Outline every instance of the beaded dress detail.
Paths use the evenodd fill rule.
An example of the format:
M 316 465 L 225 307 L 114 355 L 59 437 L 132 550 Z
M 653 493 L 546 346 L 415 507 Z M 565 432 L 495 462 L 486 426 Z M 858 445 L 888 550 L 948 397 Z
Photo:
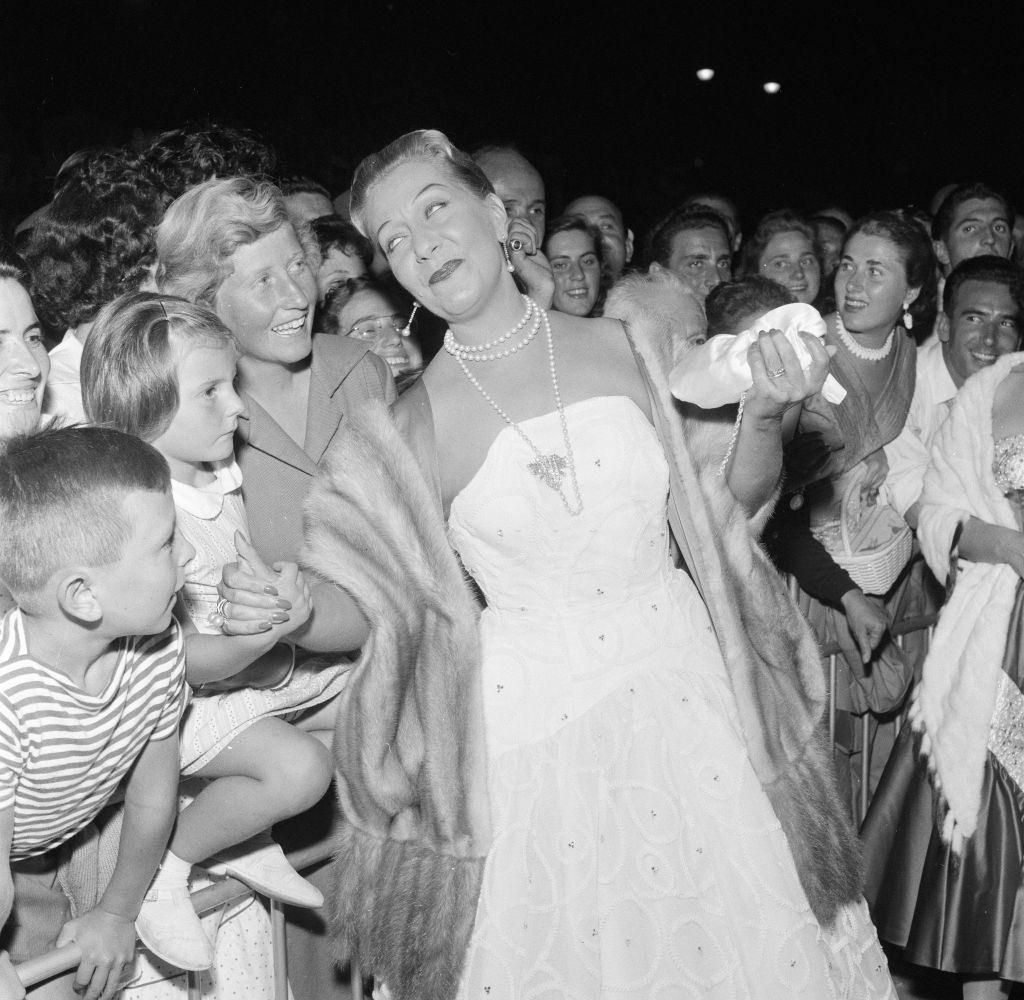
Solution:
M 831 930 L 819 927 L 803 893 L 787 841 L 747 757 L 729 682 L 707 610 L 693 584 L 671 561 L 666 512 L 669 471 L 655 431 L 631 399 L 596 397 L 565 407 L 584 502 L 579 515 L 569 515 L 558 496 L 527 470 L 530 447 L 508 426 L 496 437 L 480 469 L 451 505 L 448 537 L 489 602 L 481 617 L 482 677 L 494 841 L 488 858 L 459 1000 L 597 1000 L 601 998 L 772 1000 L 896 997 L 864 902 L 842 910 Z M 559 414 L 553 412 L 521 423 L 541 451 L 558 447 L 563 434 Z

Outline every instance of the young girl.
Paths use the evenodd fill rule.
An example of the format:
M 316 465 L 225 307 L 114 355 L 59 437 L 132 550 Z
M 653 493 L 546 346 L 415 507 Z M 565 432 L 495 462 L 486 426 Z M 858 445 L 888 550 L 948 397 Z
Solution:
M 233 437 L 244 406 L 235 391 L 235 346 L 230 332 L 211 311 L 170 296 L 134 292 L 108 305 L 98 318 L 82 360 L 83 400 L 89 419 L 149 440 L 165 457 L 171 470 L 179 529 L 196 549 L 178 605 L 187 635 L 188 680 L 195 693 L 181 731 L 182 773 L 212 779 L 180 814 L 168 852 L 139 916 L 140 938 L 156 954 L 182 968 L 206 968 L 212 960 L 212 947 L 194 920 L 181 920 L 191 865 L 212 857 L 219 863 L 205 866 L 216 874 L 231 874 L 274 899 L 302 906 L 321 906 L 322 894 L 293 870 L 268 834 L 255 846 L 252 838 L 314 804 L 327 790 L 332 770 L 328 744 L 333 732 L 333 699 L 344 683 L 343 668 L 318 661 L 294 668 L 294 648 L 284 640 L 311 615 L 310 593 L 302 573 L 293 562 L 266 568 L 246 540 L 248 529 L 240 492 L 241 475 L 233 456 Z M 266 581 L 266 593 L 278 597 L 278 608 L 255 635 L 227 636 L 220 631 L 216 586 L 223 565 L 239 558 Z

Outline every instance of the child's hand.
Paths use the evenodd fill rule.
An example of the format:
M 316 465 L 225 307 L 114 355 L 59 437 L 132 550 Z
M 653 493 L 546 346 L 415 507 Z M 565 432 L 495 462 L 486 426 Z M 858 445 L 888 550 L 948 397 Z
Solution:
M 285 636 L 305 624 L 309 618 L 313 608 L 310 589 L 304 575 L 295 563 L 285 562 L 277 562 L 273 567 L 277 574 L 276 587 L 280 598 L 288 602 L 291 606 L 287 613 L 288 621 L 274 626 Z
M 110 1000 L 123 986 L 125 975 L 134 963 L 136 935 L 134 921 L 96 907 L 82 916 L 66 922 L 56 942 L 58 948 L 74 942 L 83 953 L 74 984 L 75 990 L 87 1000 Z
M 0 996 L 14 1000 L 24 1000 L 26 993 L 6 951 L 0 951 Z

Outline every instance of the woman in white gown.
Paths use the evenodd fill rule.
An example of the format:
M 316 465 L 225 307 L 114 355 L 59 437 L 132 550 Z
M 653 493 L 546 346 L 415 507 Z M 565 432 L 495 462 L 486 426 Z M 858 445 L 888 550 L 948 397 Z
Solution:
M 789 722 L 771 719 L 754 738 L 736 686 L 758 684 L 776 668 L 759 662 L 744 681 L 722 656 L 743 641 L 712 617 L 691 577 L 673 565 L 667 510 L 672 469 L 658 403 L 620 322 L 546 313 L 517 291 L 510 270 L 535 247 L 524 224 L 510 224 L 486 177 L 438 131 L 406 135 L 359 166 L 353 186 L 353 220 L 384 252 L 398 280 L 425 307 L 451 324 L 445 347 L 398 406 L 416 462 L 382 412 L 359 417 L 324 466 L 307 508 L 307 561 L 353 593 L 374 629 L 344 696 L 334 744 L 342 815 L 335 910 L 340 955 L 354 951 L 398 1000 L 622 998 L 871 998 L 894 996 L 883 956 L 856 887 L 832 903 L 810 903 L 791 828 L 784 830 L 764 788 L 770 742 Z M 807 373 L 781 335 L 766 334 L 749 353 L 754 377 L 726 473 L 730 503 L 751 513 L 761 508 L 779 479 L 781 412 L 822 385 L 828 357 L 816 342 Z M 800 849 L 805 867 L 850 847 L 836 807 L 818 830 L 826 839 Z M 479 623 L 431 508 L 433 501 L 447 518 L 447 538 L 487 601 Z M 678 539 L 691 571 L 711 538 Z M 788 625 L 805 655 L 815 657 L 802 625 Z

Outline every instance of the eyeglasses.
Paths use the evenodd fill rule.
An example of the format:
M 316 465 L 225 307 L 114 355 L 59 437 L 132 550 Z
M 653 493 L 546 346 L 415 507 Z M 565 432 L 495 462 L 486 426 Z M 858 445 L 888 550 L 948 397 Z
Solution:
M 407 318 L 398 314 L 386 315 L 366 318 L 353 325 L 351 329 L 347 331 L 346 336 L 365 341 L 372 341 L 382 334 L 392 331 L 401 334 L 407 323 Z
M 761 265 L 761 269 L 775 275 L 791 275 L 797 272 L 804 272 L 819 271 L 819 264 L 817 258 L 811 254 L 805 254 L 795 261 L 784 258 L 776 258 Z

